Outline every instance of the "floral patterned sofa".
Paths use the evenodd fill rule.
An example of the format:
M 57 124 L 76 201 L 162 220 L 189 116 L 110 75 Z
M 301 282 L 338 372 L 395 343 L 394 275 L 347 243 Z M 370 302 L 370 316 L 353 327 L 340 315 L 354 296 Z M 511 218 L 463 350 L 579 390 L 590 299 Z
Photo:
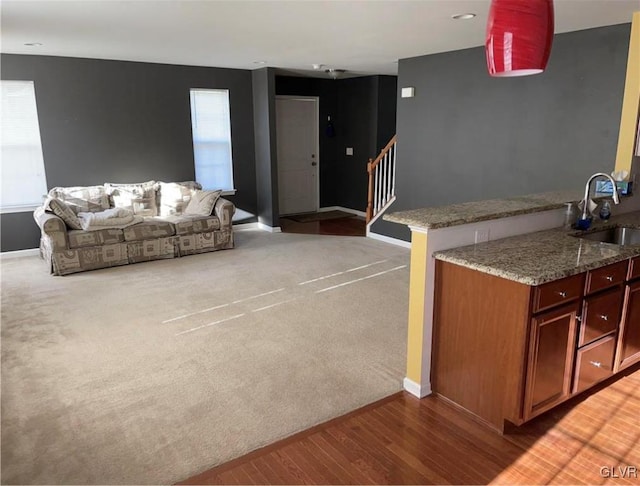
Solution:
M 235 205 L 220 196 L 220 191 L 203 191 L 198 182 L 169 183 L 151 181 L 137 184 L 107 184 L 97 186 L 56 188 L 51 189 L 43 205 L 35 210 L 34 217 L 41 230 L 40 255 L 49 264 L 52 275 L 63 275 L 90 270 L 147 261 L 172 258 L 230 248 L 234 246 L 232 223 Z M 115 214 L 119 219 L 107 219 Z

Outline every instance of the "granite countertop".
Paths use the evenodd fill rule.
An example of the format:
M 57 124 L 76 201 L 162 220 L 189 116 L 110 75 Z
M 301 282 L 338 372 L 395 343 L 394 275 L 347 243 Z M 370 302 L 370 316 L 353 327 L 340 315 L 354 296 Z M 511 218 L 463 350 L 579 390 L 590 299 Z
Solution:
M 507 198 L 463 203 L 437 207 L 401 211 L 383 215 L 383 220 L 431 229 L 448 227 L 488 220 L 563 208 L 567 202 L 576 202 L 583 199 L 583 191 L 557 191 Z
M 573 275 L 640 255 L 640 246 L 621 246 L 582 239 L 571 236 L 582 233 L 575 230 L 559 228 L 541 231 L 433 253 L 436 259 L 453 263 L 518 282 L 534 286 Z M 595 223 L 589 232 L 621 225 L 640 228 L 640 211 L 615 216 L 606 222 Z

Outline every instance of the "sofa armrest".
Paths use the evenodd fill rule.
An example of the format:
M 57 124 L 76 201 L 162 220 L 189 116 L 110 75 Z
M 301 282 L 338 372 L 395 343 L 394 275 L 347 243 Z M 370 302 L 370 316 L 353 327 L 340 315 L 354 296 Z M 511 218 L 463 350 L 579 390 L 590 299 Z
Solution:
M 67 227 L 64 221 L 56 215 L 45 211 L 43 207 L 38 207 L 34 212 L 34 218 L 42 233 L 42 234 L 50 239 L 53 249 L 58 250 L 63 250 L 68 249 Z
M 220 197 L 216 202 L 214 209 L 214 214 L 220 219 L 221 229 L 232 229 L 232 218 L 235 212 L 235 206 L 232 202 Z

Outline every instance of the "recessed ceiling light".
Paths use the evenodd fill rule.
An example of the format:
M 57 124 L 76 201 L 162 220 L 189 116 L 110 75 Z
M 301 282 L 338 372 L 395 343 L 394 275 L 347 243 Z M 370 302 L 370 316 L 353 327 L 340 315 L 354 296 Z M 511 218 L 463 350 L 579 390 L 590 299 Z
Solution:
M 338 69 L 330 68 L 325 70 L 325 74 L 326 73 L 334 80 L 343 75 L 346 71 L 347 70 L 342 69 Z
M 451 16 L 452 19 L 459 20 L 468 20 L 473 18 L 476 17 L 476 14 L 472 13 L 464 13 L 460 14 L 456 14 Z
M 25 46 L 36 47 L 42 46 L 43 44 L 39 42 L 32 42 L 30 43 L 24 43 Z
M 253 64 L 263 65 L 267 63 L 267 62 L 263 60 L 259 60 L 257 61 L 253 61 Z

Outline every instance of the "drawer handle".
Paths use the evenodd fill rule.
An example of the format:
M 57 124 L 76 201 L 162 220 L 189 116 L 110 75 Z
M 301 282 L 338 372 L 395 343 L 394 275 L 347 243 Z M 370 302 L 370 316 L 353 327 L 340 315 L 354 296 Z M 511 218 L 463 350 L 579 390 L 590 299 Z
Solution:
M 602 366 L 601 362 L 593 361 L 588 362 L 595 367 L 599 368 L 603 367 Z
M 605 320 L 603 321 L 608 321 L 608 316 L 606 315 L 599 315 L 600 319 Z
M 558 291 L 557 293 L 560 297 L 565 298 L 567 297 L 567 293 L 564 291 Z
M 613 282 L 614 278 L 615 277 L 610 276 L 606 276 L 605 279 L 610 282 Z

